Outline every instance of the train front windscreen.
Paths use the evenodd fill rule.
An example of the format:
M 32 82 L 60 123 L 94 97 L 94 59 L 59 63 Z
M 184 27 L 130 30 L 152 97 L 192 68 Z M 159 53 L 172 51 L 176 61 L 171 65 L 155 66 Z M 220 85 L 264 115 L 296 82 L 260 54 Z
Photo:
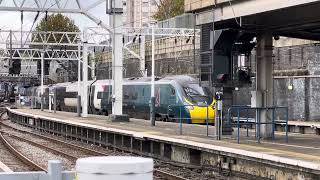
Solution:
M 212 94 L 208 88 L 204 87 L 202 87 L 198 84 L 189 84 L 183 88 L 187 96 L 187 99 L 192 102 L 192 103 L 196 105 L 203 106 L 209 105 L 212 103 L 213 99 L 213 98 Z

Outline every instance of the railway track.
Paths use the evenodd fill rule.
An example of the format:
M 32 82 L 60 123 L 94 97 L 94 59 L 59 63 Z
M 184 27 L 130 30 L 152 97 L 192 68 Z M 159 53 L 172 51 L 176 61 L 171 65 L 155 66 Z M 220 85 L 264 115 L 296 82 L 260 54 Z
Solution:
M 0 147 L 1 150 L 0 155 L 0 159 L 2 162 L 4 164 L 9 167 L 12 171 L 46 171 L 46 170 L 25 156 L 13 147 L 1 132 L 0 133 L 0 142 L 1 140 Z
M 36 163 L 31 160 L 20 152 L 8 141 L 4 135 L 0 132 L 0 161 L 11 170 L 15 172 L 30 171 L 46 171 L 46 169 L 45 169 Z M 6 107 L 12 105 L 12 103 L 1 103 L 0 106 L 0 119 L 1 121 L 3 116 L 6 111 Z
M 75 162 L 78 158 L 92 156 L 110 156 L 113 152 L 105 153 L 84 147 L 74 144 L 43 135 L 36 133 L 23 130 L 15 128 L 1 122 L 0 121 L 1 127 L 1 132 L 13 138 L 30 144 L 39 148 L 44 149 L 53 153 L 59 155 L 63 156 Z M 187 180 L 187 179 L 161 170 L 155 169 L 154 172 L 155 179 L 168 180 Z M 21 133 L 21 136 L 17 135 L 14 131 Z M 26 134 L 31 135 L 26 137 Z

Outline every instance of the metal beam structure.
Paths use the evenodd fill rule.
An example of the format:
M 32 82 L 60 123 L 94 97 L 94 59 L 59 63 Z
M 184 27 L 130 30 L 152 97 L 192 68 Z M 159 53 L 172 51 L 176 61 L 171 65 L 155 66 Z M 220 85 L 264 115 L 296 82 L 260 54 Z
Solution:
M 88 75 L 88 47 L 91 46 L 110 46 L 110 37 L 112 32 L 108 25 L 104 24 L 104 22 L 90 12 L 99 6 L 106 2 L 106 0 L 92 0 L 88 1 L 78 0 L 66 0 L 62 1 L 58 0 L 24 0 L 20 1 L 12 0 L 0 0 L 0 11 L 30 12 L 55 13 L 67 13 L 82 14 L 94 22 L 99 26 L 103 28 L 103 33 L 91 32 L 90 31 L 95 28 L 85 29 L 86 34 L 78 32 L 41 32 L 17 31 L 4 31 L 0 30 L 0 44 L 10 45 L 10 50 L 5 50 L 1 53 L 2 59 L 6 59 L 8 54 L 10 55 L 10 59 L 20 58 L 25 60 L 29 58 L 30 60 L 41 59 L 42 75 L 43 76 L 43 66 L 44 60 L 78 60 L 80 63 L 80 53 L 77 53 L 77 47 L 79 47 L 79 42 L 82 42 L 83 50 L 83 85 L 87 85 Z M 87 117 L 87 88 L 83 88 L 82 96 L 83 102 L 82 100 L 83 109 L 82 116 Z M 62 50 L 64 46 L 67 47 L 75 50 Z M 16 53 L 18 57 L 13 56 L 13 52 Z M 42 79 L 41 83 L 43 87 L 43 77 Z M 23 49 L 31 47 L 33 49 Z M 45 52 L 40 53 L 41 49 Z M 51 51 L 47 49 L 51 47 Z
M 122 115 L 122 103 L 123 53 L 123 40 L 122 42 L 123 35 L 134 35 L 138 34 L 143 35 L 152 35 L 153 39 L 158 36 L 191 36 L 200 35 L 200 31 L 192 29 L 164 28 L 123 28 L 122 17 L 123 10 L 122 7 L 123 6 L 122 1 L 112 0 L 93 0 L 85 3 L 79 0 L 65 0 L 61 3 L 60 0 L 45 0 L 45 2 L 38 0 L 25 0 L 17 2 L 14 0 L 4 0 L 0 2 L 0 11 L 33 12 L 69 13 L 75 13 L 82 14 L 89 18 L 103 29 L 101 34 L 101 29 L 97 28 L 88 28 L 85 33 L 51 32 L 5 31 L 0 31 L 0 44 L 8 45 L 8 41 L 10 38 L 11 53 L 11 57 L 13 49 L 18 47 L 25 48 L 21 45 L 29 45 L 26 47 L 41 47 L 45 50 L 48 46 L 53 47 L 52 52 L 47 54 L 48 56 L 62 60 L 70 58 L 77 60 L 81 59 L 77 55 L 76 50 L 79 45 L 78 40 L 80 39 L 83 45 L 83 86 L 87 85 L 88 67 L 87 56 L 88 46 L 110 46 L 110 39 L 113 35 L 112 47 L 113 53 L 112 63 L 113 83 L 113 102 L 112 113 L 115 115 Z M 106 1 L 107 12 L 110 16 L 110 22 L 112 28 L 106 25 L 94 15 L 89 12 Z M 82 102 L 81 102 L 83 109 L 82 116 L 87 117 L 87 90 L 85 87 L 82 93 Z M 56 46 L 62 46 L 75 47 L 75 50 L 65 51 L 65 55 L 61 57 L 57 50 L 54 50 Z M 19 57 L 33 57 L 33 55 L 37 56 L 37 51 L 27 50 L 21 54 L 21 49 L 16 51 L 19 55 Z M 154 63 L 154 45 L 153 47 L 153 65 Z M 46 58 L 42 53 L 42 61 Z M 152 78 L 154 83 L 154 71 L 153 71 Z M 153 82 L 152 88 L 154 93 L 154 84 Z M 22 40 L 26 41 L 23 43 L 20 41 Z M 89 31 L 93 31 L 93 33 L 89 33 Z M 141 62 L 141 70 L 143 65 Z
M 127 36 L 133 36 L 138 35 L 151 36 L 153 30 L 154 35 L 157 36 L 170 36 L 168 37 L 182 36 L 186 37 L 187 36 L 189 37 L 198 36 L 199 38 L 200 34 L 200 29 L 196 29 L 180 28 L 167 28 L 151 27 L 153 28 L 147 27 L 123 27 L 122 29 L 122 33 Z
M 0 54 L 0 60 L 3 59 L 10 59 L 10 54 L 11 53 L 15 55 L 11 59 L 24 60 L 41 60 L 41 49 L 23 49 L 17 48 L 19 49 L 14 49 L 11 51 L 7 49 L 3 50 Z M 66 60 L 77 61 L 79 58 L 78 50 L 67 50 L 49 49 L 45 49 L 44 53 L 45 54 L 44 59 L 45 60 L 55 60 L 64 61 Z
M 62 0 L 64 1 L 58 0 L 25 0 L 21 1 L 11 0 L 1 0 L 0 3 L 0 11 L 29 12 L 42 12 L 59 13 L 63 13 L 82 14 L 94 22 L 98 25 L 111 32 L 109 26 L 102 21 L 97 17 L 93 14 L 89 12 L 95 8 L 106 2 L 106 0 L 92 0 L 88 1 L 78 0 Z
M 153 39 L 155 40 L 155 41 L 160 39 L 171 37 L 171 38 L 182 37 L 200 37 L 200 30 L 198 29 L 176 28 L 164 28 L 152 27 L 153 28 L 146 27 L 124 27 L 123 30 L 123 34 L 129 37 L 139 37 L 140 39 L 140 50 L 139 54 L 133 50 L 130 49 L 130 45 L 131 45 L 135 42 L 131 41 L 129 42 L 124 45 L 124 49 L 128 51 L 132 55 L 140 60 L 140 71 L 143 76 L 146 76 L 145 67 L 145 44 L 153 40 L 146 40 L 148 36 L 152 38 L 152 28 L 154 29 L 154 36 L 158 38 Z
M 17 47 L 21 48 L 21 39 L 24 39 L 23 45 L 27 47 L 34 46 L 41 46 L 45 45 L 54 47 L 55 46 L 71 46 L 78 47 L 78 42 L 79 38 L 83 43 L 83 37 L 86 36 L 86 41 L 91 44 L 98 47 L 101 46 L 110 46 L 110 32 L 101 32 L 93 31 L 93 29 L 88 29 L 85 35 L 81 32 L 64 32 L 42 31 L 20 31 L 0 30 L 0 44 L 8 45 L 12 42 L 13 48 Z M 10 38 L 13 40 L 10 42 Z
M 279 10 L 296 6 L 302 6 L 313 3 L 320 2 L 317 0 L 235 0 L 218 4 L 214 7 L 215 11 L 214 12 L 214 16 L 212 15 L 212 10 L 210 10 L 197 14 L 197 24 L 203 24 L 207 23 L 212 22 L 213 18 L 214 17 L 214 21 L 217 22 L 222 21 L 229 20 L 242 17 L 252 15 L 263 13 L 271 11 Z M 210 7 L 210 3 L 206 3 L 209 5 L 204 8 Z M 199 9 L 194 9 L 191 11 L 197 10 L 201 10 Z M 238 19 L 240 24 L 241 19 Z M 211 1 L 207 0 L 208 2 Z

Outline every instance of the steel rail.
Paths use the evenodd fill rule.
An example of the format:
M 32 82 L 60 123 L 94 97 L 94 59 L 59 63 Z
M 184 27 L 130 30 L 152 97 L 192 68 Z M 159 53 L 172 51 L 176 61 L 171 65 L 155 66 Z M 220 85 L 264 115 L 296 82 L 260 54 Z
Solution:
M 79 158 L 78 157 L 71 155 L 59 150 L 54 149 L 50 147 L 44 145 L 27 139 L 19 136 L 15 135 L 5 132 L 2 131 L 1 133 L 4 134 L 10 135 L 9 136 L 24 142 L 28 143 L 33 146 L 43 149 L 50 151 L 55 154 L 57 155 L 61 155 L 66 157 L 67 158 L 71 160 L 75 160 Z
M 109 154 L 101 152 L 84 147 L 77 145 L 73 144 L 60 140 L 50 137 L 42 135 L 32 132 L 26 131 L 12 127 L 12 126 L 7 125 L 0 121 L 1 126 L 13 129 L 13 130 L 18 131 L 22 133 L 27 133 L 31 135 L 39 137 L 44 139 L 47 140 L 64 145 L 89 153 L 104 156 L 108 156 Z M 75 157 L 71 157 L 71 154 L 70 157 L 71 158 L 73 158 Z M 61 152 L 65 154 L 67 153 Z M 65 155 L 68 156 L 70 156 L 69 155 Z
M 159 179 L 172 180 L 186 180 L 188 179 L 178 176 L 174 175 L 170 173 L 159 170 L 154 170 L 154 174 L 153 175 L 158 177 L 158 176 L 162 177 Z M 157 179 L 156 177 L 155 179 Z
M 23 130 L 7 125 L 0 121 L 1 126 L 13 129 L 13 130 L 18 131 L 23 133 L 27 133 L 35 136 L 58 143 L 63 144 L 67 146 L 93 154 L 97 155 L 98 156 L 109 156 L 109 154 L 94 150 L 77 145 L 73 144 L 60 140 L 50 137 L 42 135 L 36 133 Z M 40 148 L 44 147 L 43 148 L 53 152 L 56 154 L 58 154 L 60 153 L 65 156 L 70 158 L 71 159 L 75 160 L 78 158 L 58 150 L 53 149 L 49 147 L 47 147 L 41 144 L 36 143 L 32 141 L 13 135 L 10 136 L 12 136 L 23 141 L 27 141 L 27 142 L 39 147 Z M 153 171 L 155 176 L 160 176 L 161 178 L 159 179 L 172 180 L 187 180 L 187 179 L 161 170 L 155 169 Z
M 29 166 L 32 167 L 33 170 L 40 171 L 38 170 L 47 172 L 47 170 L 42 167 L 31 160 L 22 154 L 13 147 L 5 138 L 1 132 L 0 133 L 0 140 L 12 154 L 24 163 Z

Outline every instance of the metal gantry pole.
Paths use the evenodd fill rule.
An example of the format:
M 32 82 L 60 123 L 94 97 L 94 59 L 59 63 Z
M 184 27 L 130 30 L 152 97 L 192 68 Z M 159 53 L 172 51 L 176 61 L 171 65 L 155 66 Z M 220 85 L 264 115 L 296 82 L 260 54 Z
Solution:
M 115 117 L 124 115 L 123 114 L 123 105 L 122 107 L 123 101 L 122 103 L 123 95 L 123 29 L 122 15 L 123 13 L 123 5 L 122 1 L 116 0 L 112 0 L 114 5 L 111 10 L 110 21 L 113 27 L 114 32 L 113 33 L 113 39 L 112 68 L 113 79 L 112 90 L 113 95 L 112 100 L 113 100 L 112 109 L 112 115 Z
M 44 105 L 44 96 L 43 98 L 44 94 L 44 50 L 42 50 L 41 53 L 41 111 L 43 111 Z
M 140 70 L 144 77 L 148 76 L 147 75 L 147 72 L 145 72 L 145 37 L 146 36 L 142 35 L 140 37 L 140 58 L 141 56 L 140 63 Z
M 83 70 L 81 71 L 83 71 L 82 92 L 82 96 L 81 100 L 82 104 L 82 117 L 87 117 L 88 115 L 88 46 L 87 42 L 83 42 L 83 66 L 82 64 Z
M 154 29 L 152 26 L 152 71 L 151 88 L 151 92 L 150 109 L 150 116 L 151 126 L 155 126 L 155 36 Z
M 91 78 L 94 79 L 95 79 L 96 73 L 95 75 L 95 71 L 96 67 L 95 69 L 96 65 L 95 58 L 95 52 L 91 52 L 91 57 L 90 55 L 91 59 L 90 58 L 91 66 Z
M 79 37 L 78 40 L 78 87 L 77 102 L 77 116 L 80 117 L 81 115 L 81 84 L 80 86 L 81 78 L 81 41 Z
M 54 107 L 54 113 L 56 113 L 57 107 L 57 89 L 55 86 L 54 91 L 54 97 L 53 101 Z
M 10 46 L 9 44 L 10 48 L 10 53 L 9 68 L 9 74 L 10 72 L 10 68 L 12 68 L 13 61 L 12 63 L 13 59 L 13 54 L 12 50 L 13 52 L 12 45 L 12 32 L 10 29 L 10 38 L 9 36 L 10 42 Z

